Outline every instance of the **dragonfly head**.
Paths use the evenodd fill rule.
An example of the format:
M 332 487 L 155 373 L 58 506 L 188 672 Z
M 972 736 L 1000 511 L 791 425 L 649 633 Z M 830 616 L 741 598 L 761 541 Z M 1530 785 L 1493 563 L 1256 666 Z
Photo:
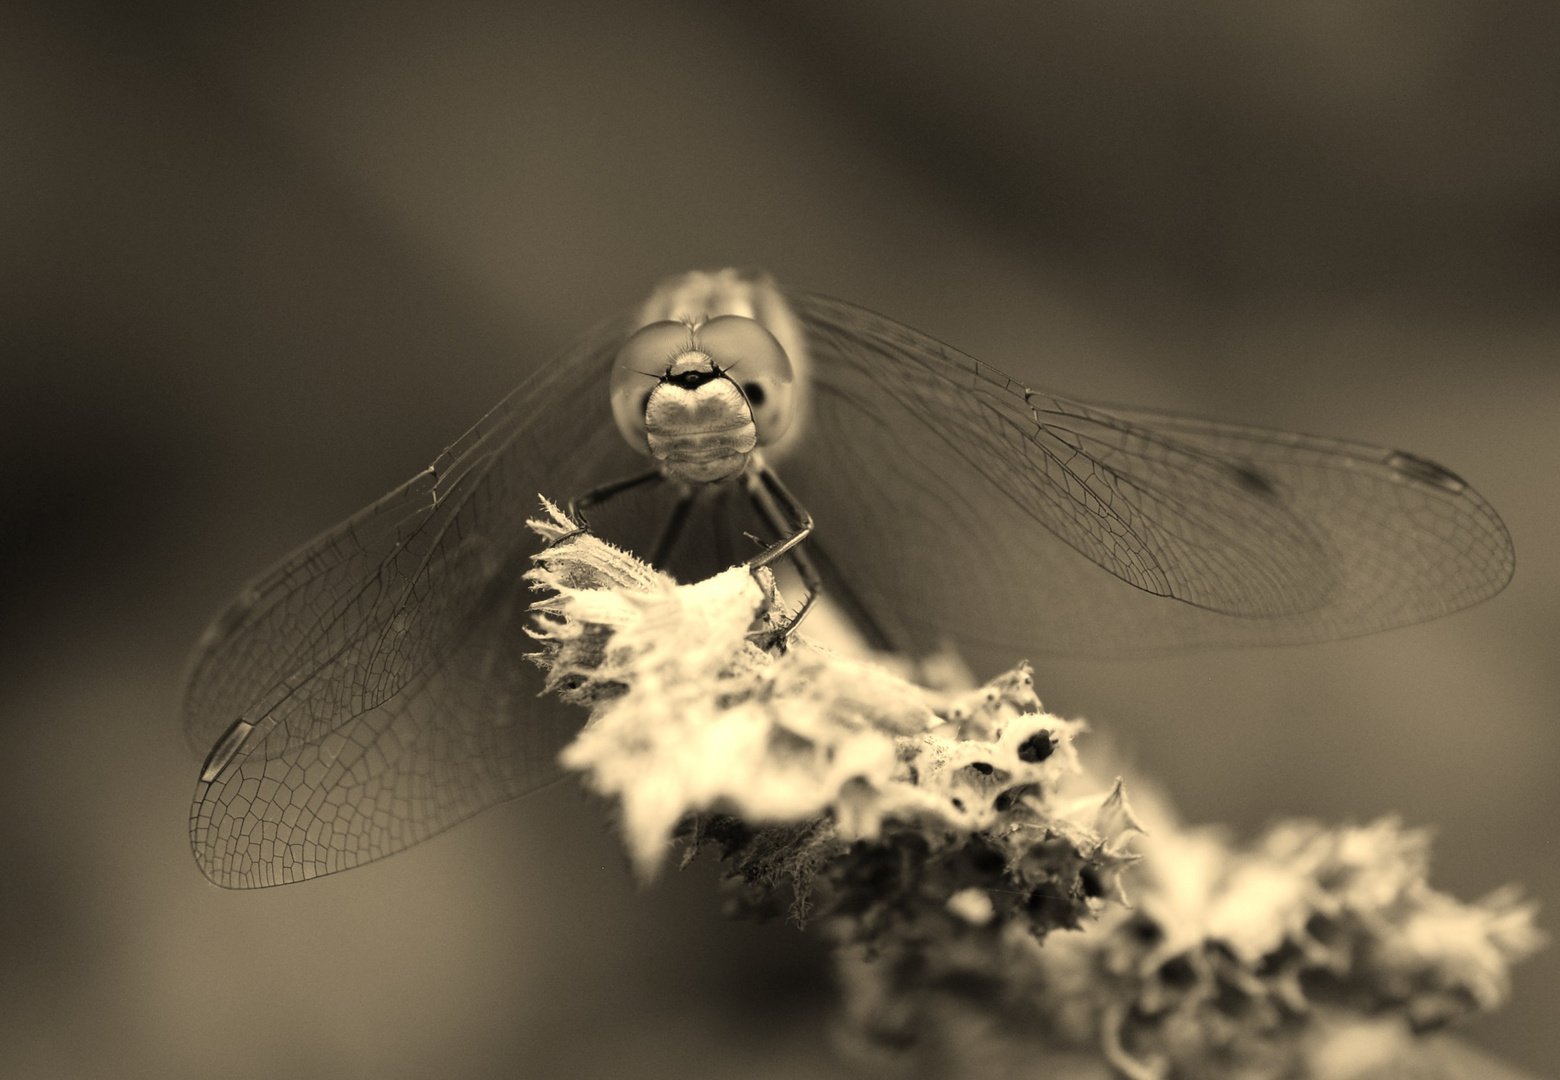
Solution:
M 644 327 L 629 338 L 619 353 L 612 372 L 611 397 L 615 421 L 630 446 L 655 459 L 669 478 L 696 483 L 716 482 L 741 474 L 756 447 L 769 445 L 785 433 L 794 416 L 794 374 L 789 358 L 771 333 L 755 320 L 726 314 L 703 322 L 659 321 Z

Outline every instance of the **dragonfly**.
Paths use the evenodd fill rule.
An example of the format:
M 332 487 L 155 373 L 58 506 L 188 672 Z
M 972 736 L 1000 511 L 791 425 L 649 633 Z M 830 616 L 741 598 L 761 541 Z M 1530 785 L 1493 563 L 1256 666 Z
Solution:
M 542 494 L 574 499 L 576 510 L 683 576 L 746 561 L 796 558 L 808 589 L 836 600 L 877 646 L 916 656 L 947 647 L 1101 656 L 1335 640 L 1417 623 L 1462 609 L 1500 592 L 1515 569 L 1510 535 L 1492 507 L 1453 471 L 1412 453 L 1357 442 L 1076 400 L 1033 388 L 913 328 L 840 300 L 781 286 L 765 274 L 726 270 L 686 274 L 659 285 L 644 304 L 605 321 L 531 376 L 419 474 L 255 578 L 211 625 L 196 648 L 184 704 L 185 736 L 204 762 L 190 811 L 190 838 L 198 866 L 215 884 L 238 889 L 300 881 L 367 863 L 412 846 L 483 810 L 558 779 L 557 754 L 581 724 L 576 710 L 540 693 L 543 675 L 527 658 L 528 568 L 544 542 L 526 525 Z

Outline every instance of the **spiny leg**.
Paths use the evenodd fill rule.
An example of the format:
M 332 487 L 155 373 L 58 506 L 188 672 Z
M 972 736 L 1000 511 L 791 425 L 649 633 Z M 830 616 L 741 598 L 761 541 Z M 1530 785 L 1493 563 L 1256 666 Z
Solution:
M 817 595 L 826 589 L 843 607 L 847 617 L 874 652 L 903 653 L 908 651 L 875 615 L 836 566 L 829 554 L 828 545 L 810 527 L 813 520 L 774 473 L 765 468 L 769 483 L 778 489 L 777 493 L 791 509 L 793 519 L 809 527 L 804 533 L 807 545 L 794 547 L 789 553 L 809 593 L 808 600 L 785 629 L 793 629 L 814 602 Z M 772 501 L 767 506 L 759 497 L 753 497 L 754 505 L 778 536 L 785 537 L 787 532 Z M 767 550 L 749 562 L 763 564 Z
M 711 517 L 714 528 L 714 541 L 717 564 L 722 567 L 730 567 L 737 562 L 731 540 L 731 532 L 733 525 L 731 511 L 731 485 L 723 484 L 716 490 Z
M 799 545 L 811 532 L 814 526 L 813 518 L 795 499 L 773 471 L 766 466 L 760 465 L 748 476 L 747 491 L 755 507 L 780 538 L 757 555 L 747 560 L 746 566 L 753 569 L 769 565 Z
M 828 593 L 843 609 L 847 617 L 869 646 L 876 652 L 909 654 L 910 649 L 899 643 L 856 592 L 849 579 L 840 572 L 829 553 L 828 535 L 819 536 L 816 532 L 807 541 L 808 556 L 814 563 Z
M 570 498 L 567 507 L 567 515 L 576 525 L 575 529 L 551 542 L 549 547 L 567 538 L 590 530 L 590 524 L 584 513 L 587 508 L 600 505 L 626 491 L 653 481 L 661 481 L 666 478 L 658 469 L 642 474 L 616 480 L 600 485 L 580 495 Z
M 686 488 L 680 493 L 676 503 L 656 542 L 650 562 L 652 566 L 658 569 L 664 569 L 666 561 L 680 536 L 688 519 L 696 494 L 692 488 Z
M 789 556 L 807 590 L 807 596 L 795 614 L 772 633 L 776 643 L 782 644 L 810 610 L 821 590 L 822 583 L 815 566 L 800 545 L 813 530 L 814 524 L 811 515 L 800 505 L 774 472 L 766 466 L 760 466 L 749 478 L 747 490 L 754 507 L 779 538 L 746 563 L 750 570 L 769 565 L 783 556 Z

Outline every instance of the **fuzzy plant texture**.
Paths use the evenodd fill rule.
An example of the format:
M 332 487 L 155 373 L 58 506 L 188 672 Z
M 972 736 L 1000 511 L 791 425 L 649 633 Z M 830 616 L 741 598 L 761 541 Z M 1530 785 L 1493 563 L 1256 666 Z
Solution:
M 550 505 L 532 525 L 549 543 L 532 569 L 539 654 L 549 690 L 588 709 L 590 718 L 561 761 L 616 804 L 631 864 L 649 882 L 679 847 L 684 861 L 711 849 L 724 861 L 728 911 L 743 916 L 787 915 L 830 936 L 843 995 L 838 1040 L 854 1056 L 925 1075 L 1124 1077 L 1130 1080 L 1360 1080 L 1390 1077 L 1516 1076 L 1452 1043 L 1415 1037 L 1505 1000 L 1510 966 L 1542 946 L 1532 905 L 1508 888 L 1469 905 L 1428 886 L 1428 834 L 1388 819 L 1356 828 L 1287 821 L 1246 846 L 1213 829 L 1185 829 L 1146 788 L 1136 812 L 1120 779 L 1102 780 L 1082 765 L 1075 744 L 1086 724 L 1045 714 L 1024 664 L 978 688 L 950 686 L 945 662 L 940 686 L 917 685 L 906 662 L 849 660 L 794 634 L 782 648 L 774 631 L 785 610 L 769 574 L 740 568 L 684 586 L 592 535 Z

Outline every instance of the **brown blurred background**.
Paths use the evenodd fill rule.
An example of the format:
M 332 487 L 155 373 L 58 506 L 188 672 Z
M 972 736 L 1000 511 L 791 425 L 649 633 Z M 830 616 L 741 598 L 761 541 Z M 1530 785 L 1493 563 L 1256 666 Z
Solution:
M 541 6 L 462 0 L 452 4 L 6 4 L 0 20 L 0 1074 L 33 1077 L 791 1076 L 831 1074 L 825 953 L 815 935 L 723 922 L 707 867 L 637 892 L 599 809 L 567 785 L 501 808 L 393 860 L 301 886 L 238 895 L 207 886 L 188 855 L 184 818 L 197 771 L 176 730 L 182 664 L 205 620 L 252 572 L 408 476 L 570 337 L 674 270 L 742 263 L 900 317 L 1032 382 L 1075 394 L 1379 441 L 1431 455 L 1471 479 L 1507 519 L 1518 548 L 1517 580 L 1500 599 L 1437 623 L 1350 643 L 1117 664 L 1040 664 L 1038 685 L 1053 710 L 1088 717 L 1198 821 L 1227 821 L 1247 835 L 1279 815 L 1365 820 L 1390 810 L 1438 829 L 1436 884 L 1469 899 L 1513 879 L 1560 911 L 1554 832 L 1560 823 L 1560 506 L 1560 7 L 1539 2 L 1127 3 L 675 3 Z M 1530 1069 L 1560 1061 L 1560 949 L 1518 969 L 1513 1006 L 1468 1028 L 1472 1040 Z

